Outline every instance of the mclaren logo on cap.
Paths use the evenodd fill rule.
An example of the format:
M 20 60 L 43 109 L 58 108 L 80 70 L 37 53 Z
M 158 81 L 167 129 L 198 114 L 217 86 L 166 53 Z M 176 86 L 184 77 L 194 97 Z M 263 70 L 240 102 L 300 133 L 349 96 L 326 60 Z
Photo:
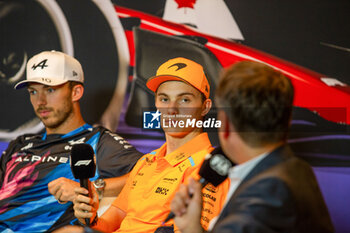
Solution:
M 177 71 L 181 69 L 186 67 L 187 65 L 184 63 L 177 63 L 175 64 L 174 64 L 168 67 L 168 69 L 174 66 L 177 66 L 177 69 L 174 71 Z
M 47 64 L 46 66 L 47 59 L 45 59 L 43 60 L 36 65 L 37 64 L 33 64 L 33 66 L 31 67 L 34 71 L 35 70 L 39 67 L 41 67 L 41 69 L 45 69 L 44 68 L 49 66 Z

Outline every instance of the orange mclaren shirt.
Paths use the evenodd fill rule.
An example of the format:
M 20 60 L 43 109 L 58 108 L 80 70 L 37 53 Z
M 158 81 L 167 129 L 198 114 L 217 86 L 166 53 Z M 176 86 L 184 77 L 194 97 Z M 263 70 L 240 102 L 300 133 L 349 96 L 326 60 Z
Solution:
M 202 133 L 173 152 L 165 156 L 166 152 L 166 144 L 154 151 L 143 156 L 134 167 L 122 191 L 112 205 L 124 211 L 126 215 L 122 222 L 120 228 L 115 232 L 149 233 L 154 232 L 161 224 L 170 212 L 170 203 L 179 187 L 190 176 L 197 177 L 198 170 L 206 155 L 213 149 L 206 133 Z M 229 179 L 217 188 L 211 187 L 207 187 L 203 189 L 203 202 L 202 223 L 204 228 L 207 229 L 209 221 L 220 213 L 221 208 L 224 203 L 229 186 Z M 174 224 L 172 219 L 165 225 L 169 226 Z

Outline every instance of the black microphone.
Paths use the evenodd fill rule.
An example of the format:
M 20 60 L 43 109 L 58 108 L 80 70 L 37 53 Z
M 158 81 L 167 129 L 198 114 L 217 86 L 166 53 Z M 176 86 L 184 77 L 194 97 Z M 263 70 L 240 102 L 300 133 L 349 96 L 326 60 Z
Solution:
M 80 187 L 82 187 L 88 190 L 89 190 L 89 195 L 91 198 L 90 193 L 91 193 L 89 187 L 88 182 L 89 178 L 91 178 L 95 176 L 96 167 L 94 159 L 94 152 L 92 147 L 88 144 L 76 144 L 72 146 L 72 147 L 70 159 L 70 164 L 72 172 L 75 178 L 80 180 Z M 85 218 L 85 222 L 88 227 L 90 224 L 90 220 L 89 218 Z
M 222 150 L 223 149 L 219 146 L 219 147 L 215 148 L 211 153 L 206 156 L 200 169 L 198 173 L 201 177 L 199 181 L 202 185 L 203 188 L 206 184 L 210 183 L 216 187 L 224 181 L 228 176 L 229 169 L 233 166 L 233 164 L 231 160 L 226 156 Z
M 210 153 L 211 154 L 206 155 L 205 159 L 202 164 L 198 173 L 201 177 L 198 182 L 201 184 L 202 188 L 206 186 L 209 182 L 210 183 L 216 187 L 224 181 L 228 176 L 229 169 L 233 166 L 233 164 L 231 160 L 227 158 L 227 157 L 223 152 L 220 146 L 216 148 Z M 175 213 L 171 212 L 169 214 L 162 224 L 162 225 L 171 219 L 175 217 Z M 191 198 L 193 194 L 190 194 Z

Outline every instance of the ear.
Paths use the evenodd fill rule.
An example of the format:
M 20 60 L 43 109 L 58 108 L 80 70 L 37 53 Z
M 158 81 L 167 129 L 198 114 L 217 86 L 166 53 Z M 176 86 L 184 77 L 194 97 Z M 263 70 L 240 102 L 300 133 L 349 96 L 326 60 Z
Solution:
M 220 120 L 221 118 L 223 129 L 222 127 L 223 134 L 223 136 L 226 140 L 230 135 L 231 125 L 229 119 L 227 115 L 224 111 L 220 111 L 221 115 Z
M 212 102 L 211 99 L 206 99 L 203 103 L 202 107 L 202 111 L 201 115 L 204 116 L 209 112 L 212 106 Z
M 72 88 L 72 101 L 75 102 L 79 101 L 82 97 L 84 92 L 84 87 L 82 85 L 78 84 L 76 85 Z

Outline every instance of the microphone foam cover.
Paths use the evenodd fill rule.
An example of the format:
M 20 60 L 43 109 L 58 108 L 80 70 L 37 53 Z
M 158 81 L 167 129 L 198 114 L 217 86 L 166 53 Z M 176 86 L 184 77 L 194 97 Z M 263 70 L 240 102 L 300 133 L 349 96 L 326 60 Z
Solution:
M 76 179 L 87 179 L 95 176 L 96 167 L 94 159 L 94 152 L 92 147 L 88 144 L 76 144 L 72 146 L 72 147 L 70 159 L 70 163 L 71 169 L 73 174 Z
M 211 152 L 212 153 L 207 155 L 199 171 L 199 175 L 203 178 L 208 182 L 215 186 L 215 187 L 222 183 L 228 176 L 229 169 L 233 166 L 233 164 L 222 151 L 221 147 L 217 147 Z

